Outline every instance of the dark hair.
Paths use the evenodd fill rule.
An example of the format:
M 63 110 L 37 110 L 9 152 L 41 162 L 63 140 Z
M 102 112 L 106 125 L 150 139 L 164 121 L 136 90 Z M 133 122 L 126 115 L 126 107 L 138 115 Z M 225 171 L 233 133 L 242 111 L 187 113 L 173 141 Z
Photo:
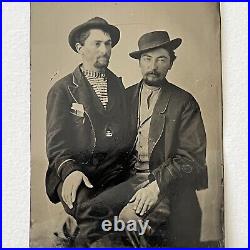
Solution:
M 91 29 L 88 30 L 80 32 L 76 35 L 75 42 L 76 43 L 74 44 L 79 43 L 83 46 L 84 46 L 86 40 L 90 35 L 90 33 Z M 103 30 L 102 30 L 103 32 L 110 35 L 107 31 Z
M 176 58 L 175 52 L 173 50 L 165 48 L 168 52 L 170 56 L 170 61 L 171 65 L 172 65 Z
M 83 47 L 84 45 L 86 40 L 90 35 L 90 30 L 86 30 L 88 31 L 83 31 L 78 33 L 75 38 L 75 43 L 80 43 Z
M 170 60 L 171 66 L 176 58 L 175 52 L 172 50 L 163 46 L 159 48 L 163 48 L 167 51 L 168 51 L 170 58 Z

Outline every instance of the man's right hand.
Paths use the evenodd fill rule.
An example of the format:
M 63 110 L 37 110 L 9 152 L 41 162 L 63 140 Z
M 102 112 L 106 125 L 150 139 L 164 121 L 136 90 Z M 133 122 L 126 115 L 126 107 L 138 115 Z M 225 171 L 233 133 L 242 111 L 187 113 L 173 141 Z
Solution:
M 82 182 L 89 188 L 93 188 L 93 186 L 88 179 L 82 172 L 78 171 L 75 171 L 66 177 L 66 178 L 63 183 L 62 192 L 62 197 L 64 201 L 71 210 L 73 208 L 73 204 L 76 198 L 76 195 L 78 188 Z

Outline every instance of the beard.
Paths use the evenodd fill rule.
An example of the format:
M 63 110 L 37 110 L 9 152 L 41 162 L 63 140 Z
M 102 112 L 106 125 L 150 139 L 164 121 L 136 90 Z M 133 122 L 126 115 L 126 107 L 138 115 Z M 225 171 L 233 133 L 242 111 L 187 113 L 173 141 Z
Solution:
M 157 87 L 162 85 L 162 80 L 163 80 L 165 76 L 164 76 L 158 72 L 154 72 L 156 71 L 152 72 L 147 72 L 144 76 L 143 78 L 145 83 L 150 86 L 155 86 Z
M 107 68 L 109 64 L 109 61 L 110 57 L 106 55 L 102 56 L 99 56 L 96 61 L 94 65 L 96 68 Z

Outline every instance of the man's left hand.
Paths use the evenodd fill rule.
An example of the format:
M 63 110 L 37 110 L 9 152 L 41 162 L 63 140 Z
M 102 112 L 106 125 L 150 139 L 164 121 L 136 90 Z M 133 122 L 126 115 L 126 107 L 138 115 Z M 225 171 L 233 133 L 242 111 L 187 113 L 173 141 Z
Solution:
M 153 181 L 153 182 L 146 186 L 147 187 L 142 188 L 136 192 L 134 196 L 131 198 L 129 202 L 134 202 L 134 209 L 138 215 L 142 216 L 143 215 L 154 206 L 156 205 L 160 191 L 158 185 L 156 181 Z

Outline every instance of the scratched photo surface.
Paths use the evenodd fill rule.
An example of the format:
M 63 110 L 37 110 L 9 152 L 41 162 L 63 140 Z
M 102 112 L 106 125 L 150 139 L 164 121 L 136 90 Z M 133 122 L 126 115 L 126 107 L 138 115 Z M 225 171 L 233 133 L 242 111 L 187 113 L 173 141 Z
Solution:
M 222 125 L 222 92 L 221 69 L 220 32 L 220 11 L 218 3 L 31 3 L 31 202 L 30 247 L 77 247 L 74 241 L 81 230 L 85 232 L 89 227 L 79 229 L 76 220 L 65 212 L 61 202 L 51 202 L 46 192 L 45 178 L 49 163 L 46 150 L 46 120 L 47 112 L 51 112 L 52 106 L 46 103 L 54 100 L 53 96 L 47 99 L 48 94 L 53 85 L 67 75 L 77 71 L 77 75 L 83 73 L 78 65 L 82 63 L 82 58 L 70 46 L 68 40 L 69 34 L 73 28 L 95 17 L 100 17 L 120 30 L 120 38 L 117 44 L 113 47 L 108 67 L 116 76 L 115 80 L 126 89 L 142 80 L 143 64 L 139 64 L 138 60 L 131 57 L 129 53 L 139 50 L 138 41 L 142 35 L 155 31 L 167 31 L 171 40 L 181 38 L 182 42 L 175 50 L 176 57 L 166 76 L 167 81 L 193 95 L 191 106 L 199 107 L 204 126 L 204 130 L 199 125 L 192 127 L 192 133 L 186 129 L 181 136 L 175 138 L 164 134 L 165 141 L 159 137 L 154 144 L 147 147 L 152 147 L 152 151 L 161 151 L 161 147 L 170 143 L 178 145 L 179 140 L 189 144 L 201 128 L 202 132 L 196 139 L 198 144 L 203 140 L 206 145 L 206 162 L 208 178 L 208 189 L 206 183 L 195 191 L 198 198 L 197 205 L 201 210 L 200 219 L 199 243 L 192 245 L 199 247 L 224 247 L 224 217 L 223 184 Z M 135 238 L 131 241 L 130 237 L 123 232 L 110 232 L 110 238 L 105 235 L 107 239 L 93 245 L 81 245 L 85 247 L 144 247 L 162 247 L 171 246 L 171 237 L 168 239 L 168 227 L 163 226 L 155 237 L 149 241 L 150 236 Z M 133 132 L 129 131 L 132 123 L 136 124 L 130 116 L 137 107 L 132 105 L 133 99 L 133 92 L 127 106 L 131 106 L 126 114 L 121 110 L 117 110 L 118 123 L 124 119 L 123 125 L 126 132 L 125 142 L 131 140 Z M 86 124 L 89 120 L 88 109 L 77 99 L 73 91 L 71 106 L 72 115 L 77 119 L 85 119 Z M 196 208 L 192 211 L 191 206 L 188 201 L 183 202 L 179 217 L 184 216 L 190 209 L 190 219 L 196 212 Z M 180 165 L 184 172 L 176 179 L 189 178 L 186 162 L 182 163 L 182 153 L 180 153 Z M 169 100 L 168 106 L 162 109 L 162 113 L 170 113 L 175 101 L 177 111 L 178 101 L 177 97 Z M 162 131 L 169 126 L 175 126 L 178 121 L 166 115 Z M 59 144 L 77 128 L 70 126 L 68 132 L 62 132 L 62 138 L 58 138 Z M 124 188 L 115 192 L 111 197 L 114 201 L 129 190 Z M 157 116 L 152 115 L 150 125 L 161 123 L 162 116 Z M 105 126 L 106 137 L 113 138 L 115 131 Z M 189 228 L 192 235 L 192 223 L 191 218 L 180 230 Z M 151 38 L 140 46 L 147 48 L 154 45 Z M 166 222 L 176 208 L 170 199 L 170 215 L 166 216 Z M 94 129 L 89 131 L 88 139 L 84 143 L 91 144 Z M 185 185 L 185 182 L 173 181 L 172 186 Z M 172 90 L 166 87 L 166 98 Z M 112 222 L 112 228 L 119 218 L 115 217 Z M 74 144 L 82 144 L 80 136 Z M 127 160 L 132 164 L 132 153 Z M 77 77 L 72 79 L 77 87 Z M 181 224 L 179 220 L 171 222 L 175 224 Z M 184 131 L 189 119 L 182 127 Z M 191 151 L 191 155 L 201 153 Z M 147 57 L 152 58 L 149 50 Z M 58 92 L 54 89 L 55 99 Z M 156 156 L 155 163 L 161 158 Z M 134 118 L 140 120 L 137 113 Z M 54 122 L 63 123 L 60 119 Z M 114 92 L 114 96 L 118 96 L 118 92 Z M 140 110 L 142 116 L 144 106 Z M 124 235 L 117 237 L 115 233 Z M 159 193 L 163 192 L 160 185 Z M 188 98 L 183 93 L 183 99 Z M 94 177 L 92 182 L 98 181 Z M 143 96 L 143 87 L 140 91 Z M 149 183 L 154 183 L 154 178 Z M 100 108 L 103 102 L 99 102 Z

